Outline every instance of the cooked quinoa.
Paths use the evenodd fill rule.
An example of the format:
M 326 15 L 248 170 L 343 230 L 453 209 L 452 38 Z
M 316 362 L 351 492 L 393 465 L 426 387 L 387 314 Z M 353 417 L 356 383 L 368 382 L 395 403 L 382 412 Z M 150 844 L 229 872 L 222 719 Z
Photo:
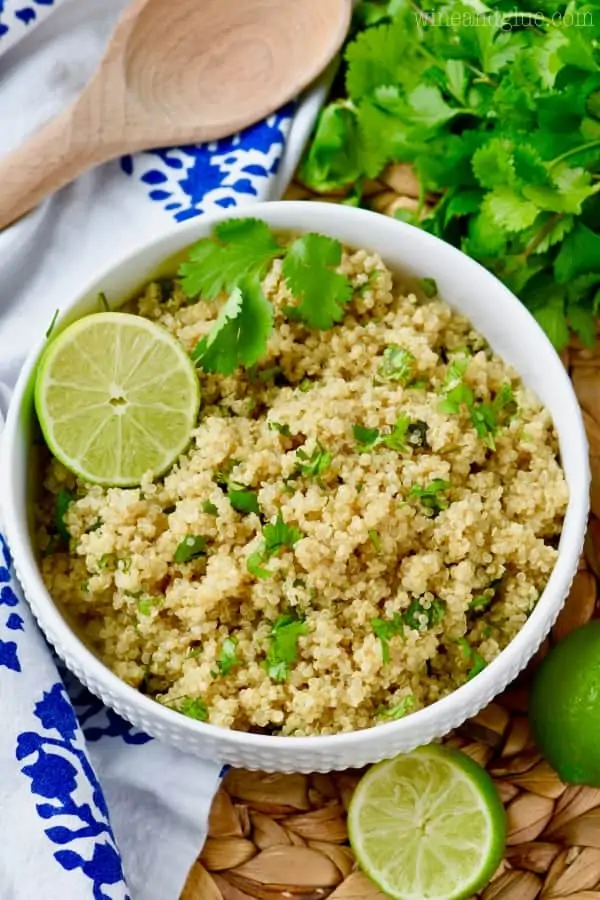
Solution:
M 41 569 L 49 591 L 100 658 L 123 680 L 171 708 L 223 727 L 289 735 L 327 734 L 366 728 L 433 703 L 479 673 L 510 642 L 532 612 L 553 568 L 568 495 L 550 415 L 467 321 L 437 298 L 422 301 L 402 290 L 377 255 L 361 250 L 343 254 L 341 269 L 355 288 L 342 324 L 315 332 L 281 314 L 293 300 L 283 279 L 280 259 L 272 263 L 262 287 L 275 308 L 275 327 L 260 365 L 227 377 L 199 372 L 203 402 L 190 448 L 163 479 L 145 479 L 139 489 L 102 488 L 81 483 L 54 459 L 48 462 L 38 516 Z M 176 283 L 151 283 L 134 305 L 135 311 L 163 325 L 191 352 L 215 321 L 215 303 L 189 302 Z M 75 496 L 64 514 L 69 544 L 56 533 L 56 503 L 65 506 L 66 491 Z M 470 388 L 475 406 L 459 402 L 462 390 Z

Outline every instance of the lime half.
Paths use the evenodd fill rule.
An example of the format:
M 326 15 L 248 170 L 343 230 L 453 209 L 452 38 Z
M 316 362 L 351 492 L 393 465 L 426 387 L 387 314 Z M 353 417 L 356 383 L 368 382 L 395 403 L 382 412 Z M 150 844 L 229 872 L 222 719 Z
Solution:
M 52 453 L 72 472 L 86 481 L 106 486 L 134 486 L 149 472 L 158 477 L 167 470 L 188 445 L 197 417 L 200 399 L 198 378 L 193 364 L 178 341 L 163 328 L 137 315 L 108 312 L 88 316 L 69 326 L 47 345 L 39 364 L 35 389 L 35 407 L 43 434 Z
M 351 801 L 348 817 L 350 841 L 360 866 L 382 891 L 395 900 L 459 900 L 470 897 L 487 883 L 500 863 L 504 852 L 506 835 L 505 812 L 490 776 L 465 754 L 443 747 L 432 745 L 381 763 L 370 769 L 360 782 Z

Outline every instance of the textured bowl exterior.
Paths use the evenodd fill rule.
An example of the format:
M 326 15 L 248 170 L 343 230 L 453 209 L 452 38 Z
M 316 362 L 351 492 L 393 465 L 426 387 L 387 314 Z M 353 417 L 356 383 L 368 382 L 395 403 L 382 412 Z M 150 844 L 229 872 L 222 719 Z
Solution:
M 547 586 L 530 618 L 507 648 L 481 674 L 440 701 L 403 719 L 367 730 L 331 736 L 299 738 L 257 735 L 227 730 L 191 720 L 143 696 L 113 675 L 73 632 L 45 588 L 37 566 L 28 525 L 30 475 L 28 457 L 33 408 L 31 387 L 43 341 L 30 355 L 17 386 L 3 435 L 0 471 L 0 493 L 4 523 L 19 582 L 41 628 L 71 671 L 95 694 L 125 718 L 154 737 L 202 758 L 249 769 L 286 772 L 307 772 L 360 767 L 415 748 L 443 736 L 483 708 L 514 679 L 536 652 L 560 612 L 576 571 L 586 530 L 590 480 L 587 443 L 582 418 L 568 375 L 541 329 L 519 301 L 490 273 L 452 247 L 415 228 L 372 212 L 324 203 L 282 202 L 254 205 L 251 214 L 282 230 L 317 231 L 335 236 L 345 243 L 379 252 L 387 264 L 413 278 L 434 277 L 442 297 L 456 309 L 469 317 L 498 353 L 511 363 L 551 412 L 559 438 L 561 457 L 571 495 L 560 542 L 558 560 Z M 142 247 L 108 271 L 102 272 L 62 309 L 58 327 L 96 309 L 96 298 L 101 290 L 115 308 L 153 274 L 159 264 L 210 232 L 215 222 L 233 213 L 196 219 Z

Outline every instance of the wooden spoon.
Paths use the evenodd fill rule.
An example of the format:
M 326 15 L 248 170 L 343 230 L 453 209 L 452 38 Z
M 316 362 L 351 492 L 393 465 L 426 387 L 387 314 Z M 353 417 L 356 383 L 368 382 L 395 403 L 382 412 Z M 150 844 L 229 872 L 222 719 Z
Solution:
M 49 195 L 91 168 L 123 154 L 153 148 L 208 141 L 227 136 L 275 111 L 315 79 L 341 47 L 350 21 L 352 0 L 135 0 L 120 18 L 99 68 L 75 103 L 0 162 L 0 229 L 15 221 Z

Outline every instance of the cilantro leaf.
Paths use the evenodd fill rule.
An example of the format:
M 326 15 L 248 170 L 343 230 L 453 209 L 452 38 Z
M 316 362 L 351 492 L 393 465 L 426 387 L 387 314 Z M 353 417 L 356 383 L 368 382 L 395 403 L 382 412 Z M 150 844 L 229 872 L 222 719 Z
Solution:
M 263 579 L 268 578 L 271 572 L 263 567 L 262 563 L 277 555 L 284 549 L 292 549 L 295 544 L 305 536 L 298 527 L 288 525 L 284 521 L 280 510 L 275 521 L 262 527 L 262 541 L 258 548 L 248 557 L 247 564 L 248 571 L 256 577 Z
M 258 496 L 256 491 L 241 485 L 232 482 L 228 484 L 227 495 L 232 507 L 238 512 L 243 514 L 252 513 L 259 514 Z
M 192 354 L 192 360 L 205 371 L 227 375 L 231 374 L 241 365 L 249 367 L 255 364 L 266 352 L 267 341 L 273 326 L 273 311 L 271 305 L 264 295 L 257 280 L 244 280 L 235 288 L 221 309 L 218 317 L 209 334 L 199 341 Z
M 439 624 L 443 620 L 446 610 L 446 604 L 438 598 L 434 598 L 428 606 L 424 606 L 421 598 L 415 597 L 411 601 L 408 607 L 402 615 L 403 623 L 412 630 L 421 631 Z
M 380 554 L 382 548 L 380 535 L 378 531 L 374 529 L 370 529 L 368 532 L 369 537 L 375 549 L 376 553 Z
M 208 710 L 206 702 L 204 700 L 197 698 L 185 697 L 180 700 L 178 711 L 188 717 L 204 722 L 208 721 Z
M 508 187 L 496 187 L 483 199 L 482 211 L 488 215 L 495 225 L 507 232 L 515 232 L 524 230 L 533 224 L 539 213 L 539 208 L 532 202 L 519 196 L 515 191 Z
M 327 105 L 320 114 L 317 124 L 314 140 L 303 162 L 300 173 L 303 182 L 312 189 L 324 193 L 358 180 L 360 172 L 360 165 L 358 159 L 359 150 L 358 145 L 359 137 L 356 111 L 344 100 Z
M 202 511 L 207 514 L 214 516 L 218 516 L 218 509 L 215 504 L 210 501 L 204 501 L 202 505 Z
M 561 284 L 565 284 L 576 276 L 591 271 L 598 270 L 600 266 L 600 235 L 579 222 L 566 237 L 554 262 L 554 270 L 557 281 Z
M 354 438 L 357 443 L 357 450 L 360 452 L 368 452 L 375 446 L 379 439 L 380 433 L 378 428 L 368 428 L 358 425 L 353 425 L 353 434 Z
M 402 414 L 397 420 L 390 433 L 380 437 L 380 443 L 384 445 L 388 448 L 398 452 L 402 452 L 406 449 L 408 441 L 408 430 L 410 423 L 410 419 L 407 414 Z
M 290 425 L 286 424 L 281 424 L 272 420 L 268 420 L 268 426 L 270 430 L 273 430 L 285 437 L 291 437 Z
M 469 661 L 472 664 L 467 674 L 467 680 L 470 680 L 480 673 L 487 665 L 487 664 L 483 657 L 471 646 L 466 638 L 462 637 L 457 639 L 457 642 L 465 659 Z
M 205 299 L 214 299 L 224 292 L 232 292 L 241 280 L 254 279 L 258 280 L 264 276 L 269 263 L 283 252 L 266 223 L 252 218 L 226 220 L 215 227 L 212 237 L 203 239 L 193 246 L 188 253 L 189 261 L 182 263 L 179 269 L 182 290 L 188 297 L 193 298 L 201 294 Z
M 384 351 L 381 364 L 378 370 L 379 377 L 391 381 L 397 381 L 401 384 L 406 386 L 413 380 L 416 368 L 416 360 L 413 354 L 409 351 L 396 345 L 389 345 Z
M 379 718 L 392 720 L 396 720 L 402 718 L 414 709 L 416 703 L 414 695 L 410 694 L 404 697 L 398 704 L 383 710 L 379 714 Z
M 352 297 L 352 287 L 348 278 L 333 269 L 340 264 L 342 256 L 342 248 L 339 241 L 317 234 L 307 234 L 296 239 L 288 249 L 283 265 L 283 273 L 289 288 L 299 302 L 292 309 L 309 327 L 317 329 L 327 329 L 343 318 L 345 305 Z
M 389 643 L 390 639 L 396 636 L 402 636 L 404 632 L 404 627 L 402 615 L 396 613 L 391 620 L 384 620 L 380 618 L 376 618 L 372 619 L 371 624 L 374 632 L 381 644 L 382 658 L 383 664 L 388 664 L 391 658 L 390 654 Z
M 449 502 L 444 495 L 451 487 L 450 483 L 442 479 L 433 479 L 425 488 L 418 485 L 412 486 L 408 496 L 418 498 L 424 507 L 438 513 L 448 507 Z
M 238 640 L 234 637 L 228 637 L 223 640 L 217 662 L 219 673 L 223 676 L 227 676 L 233 668 L 238 666 L 242 663 L 238 658 L 236 653 Z
M 292 664 L 297 660 L 298 652 L 298 640 L 300 636 L 308 634 L 309 629 L 307 623 L 295 613 L 292 612 L 281 616 L 273 624 L 270 634 L 270 643 L 266 655 L 265 666 L 269 676 L 274 682 L 286 682 Z
M 552 295 L 545 305 L 533 310 L 533 315 L 545 332 L 555 348 L 559 351 L 568 343 L 569 337 L 569 331 L 566 320 L 565 313 L 565 304 L 564 297 L 559 294 Z
M 332 454 L 318 444 L 310 455 L 301 448 L 295 452 L 298 460 L 298 471 L 303 475 L 309 478 L 313 478 L 320 480 L 321 477 L 330 466 L 332 459 Z
M 177 547 L 174 554 L 174 562 L 180 564 L 189 562 L 201 556 L 206 554 L 207 546 L 206 538 L 200 535 L 192 535 L 184 538 Z

